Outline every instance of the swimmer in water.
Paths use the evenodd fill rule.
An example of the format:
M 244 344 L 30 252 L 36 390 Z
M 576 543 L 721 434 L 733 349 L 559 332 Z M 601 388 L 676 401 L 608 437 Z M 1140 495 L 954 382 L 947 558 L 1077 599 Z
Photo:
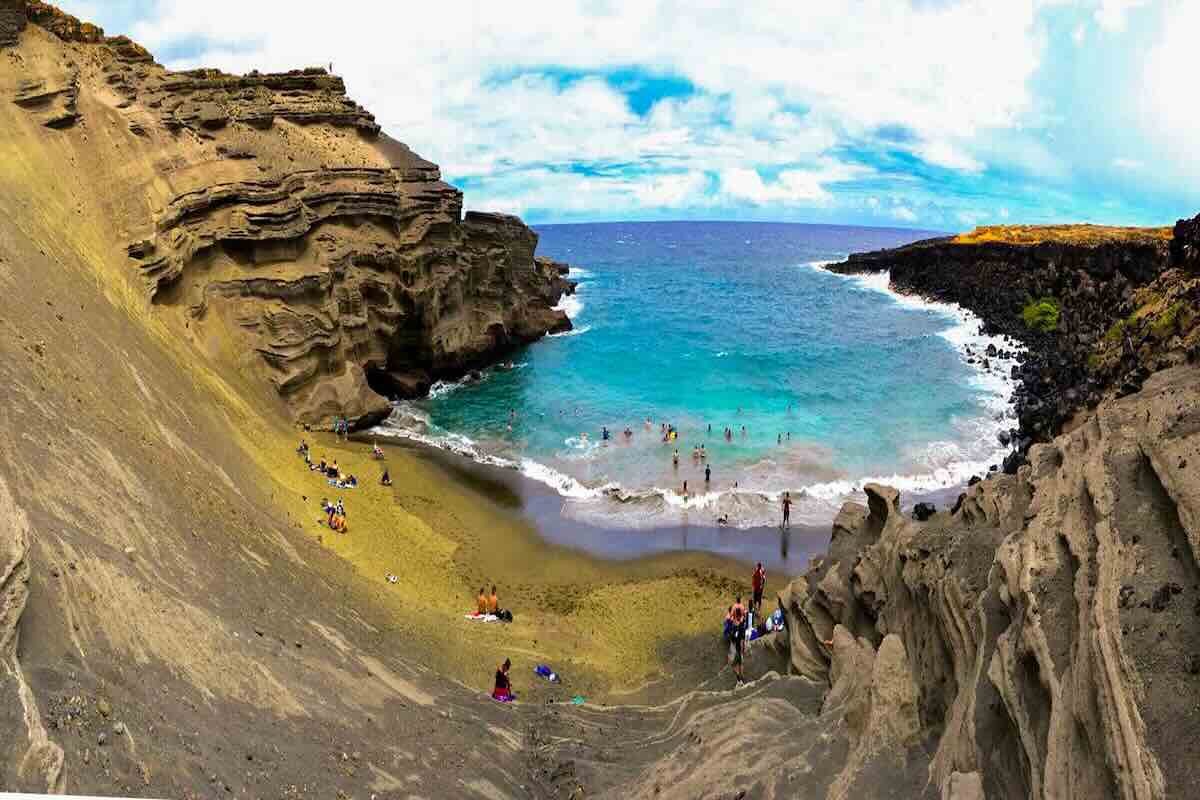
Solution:
M 679 463 L 679 456 L 678 449 L 675 449 L 673 456 L 673 466 L 677 468 Z

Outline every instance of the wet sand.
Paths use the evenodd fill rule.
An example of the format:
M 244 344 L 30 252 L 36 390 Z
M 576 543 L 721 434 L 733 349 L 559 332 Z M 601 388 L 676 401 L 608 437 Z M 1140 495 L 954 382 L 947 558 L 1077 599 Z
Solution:
M 548 543 L 573 548 L 596 557 L 620 561 L 676 552 L 704 552 L 752 564 L 762 562 L 767 569 L 789 576 L 797 576 L 807 568 L 812 558 L 823 554 L 828 547 L 832 521 L 821 524 L 793 524 L 787 528 L 777 527 L 732 528 L 713 525 L 709 514 L 696 512 L 693 523 L 637 529 L 597 526 L 562 515 L 563 500 L 555 490 L 514 470 L 481 464 L 466 457 L 415 442 L 363 434 L 352 435 L 350 439 L 367 444 L 377 442 L 382 448 L 403 450 L 445 472 L 447 476 L 528 520 Z M 950 507 L 965 487 L 950 487 L 932 492 L 902 496 L 903 507 L 906 511 L 919 502 L 933 503 L 938 509 Z M 865 494 L 858 501 L 865 503 Z
M 824 552 L 829 543 L 830 525 L 793 525 L 786 529 L 778 527 L 731 528 L 712 525 L 708 514 L 696 513 L 697 523 L 634 529 L 598 526 L 562 516 L 562 498 L 554 490 L 513 470 L 480 464 L 466 457 L 418 443 L 401 440 L 377 438 L 381 448 L 403 450 L 441 469 L 452 479 L 520 515 L 530 523 L 547 542 L 575 549 L 600 558 L 624 561 L 655 555 L 689 552 L 707 553 L 738 560 L 750 565 L 761 561 L 767 569 L 783 575 L 796 576 L 806 569 L 811 558 Z M 350 437 L 367 445 L 373 440 L 367 433 Z

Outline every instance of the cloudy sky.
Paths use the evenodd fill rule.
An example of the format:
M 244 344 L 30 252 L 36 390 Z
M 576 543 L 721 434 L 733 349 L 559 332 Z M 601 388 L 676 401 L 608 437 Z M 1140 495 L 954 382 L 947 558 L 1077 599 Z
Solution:
M 460 0 L 356 0 L 342 4 L 273 0 L 58 0 L 66 10 L 139 40 L 170 67 L 214 66 L 237 72 L 329 64 L 346 79 L 351 95 L 374 113 L 387 132 L 441 165 L 445 178 L 464 189 L 468 207 L 519 213 L 532 222 L 631 219 L 757 219 L 864 224 L 956 230 L 986 223 L 1072 221 L 1158 225 L 1200 212 L 1200 107 L 1195 88 L 1200 69 L 1200 0 L 630 0 L 559 0 L 537 3 Z

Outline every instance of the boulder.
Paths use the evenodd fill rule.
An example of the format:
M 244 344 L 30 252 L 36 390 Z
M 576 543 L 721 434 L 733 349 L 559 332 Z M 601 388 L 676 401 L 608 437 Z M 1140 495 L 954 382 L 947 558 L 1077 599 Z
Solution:
M 935 505 L 931 503 L 920 502 L 915 505 L 913 509 L 913 515 L 915 519 L 922 522 L 928 520 L 936 511 Z

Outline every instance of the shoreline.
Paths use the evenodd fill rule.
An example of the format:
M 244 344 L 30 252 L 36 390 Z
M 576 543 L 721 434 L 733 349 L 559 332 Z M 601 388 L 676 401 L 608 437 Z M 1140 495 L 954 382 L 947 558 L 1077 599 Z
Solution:
M 372 436 L 366 432 L 354 432 L 348 439 L 366 445 L 377 443 L 384 451 L 399 450 L 438 467 L 460 486 L 478 492 L 526 521 L 546 544 L 565 548 L 615 564 L 696 552 L 752 566 L 759 561 L 774 573 L 794 578 L 808 568 L 812 559 L 827 553 L 834 518 L 822 523 L 793 524 L 787 529 L 765 525 L 747 528 L 720 527 L 709 522 L 641 528 L 600 526 L 566 517 L 561 512 L 564 498 L 548 486 L 515 470 L 481 463 L 466 456 L 415 440 Z M 911 492 L 904 495 L 903 509 L 908 513 L 917 503 L 933 503 L 940 509 L 950 507 L 965 488 L 965 483 L 926 492 Z M 866 505 L 866 493 L 858 492 L 852 501 Z
M 763 523 L 763 518 L 779 511 L 758 507 L 749 518 L 733 515 L 731 527 L 714 524 L 728 489 L 699 492 L 692 503 L 679 503 L 670 488 L 652 487 L 625 491 L 617 482 L 598 487 L 530 458 L 486 453 L 473 439 L 454 431 L 436 433 L 423 430 L 430 422 L 425 411 L 403 402 L 395 405 L 391 420 L 354 432 L 356 440 L 409 446 L 455 473 L 458 480 L 492 486 L 493 493 L 511 495 L 511 502 L 549 544 L 569 546 L 595 556 L 618 561 L 663 552 L 684 552 L 696 549 L 752 563 L 756 561 L 797 574 L 805 569 L 804 559 L 814 554 L 813 540 L 828 540 L 830 527 L 845 502 L 866 503 L 863 487 L 868 483 L 888 484 L 903 492 L 906 511 L 918 503 L 934 503 L 939 509 L 952 506 L 973 476 L 985 477 L 1004 463 L 1012 448 L 1005 448 L 1003 432 L 1014 423 L 1012 405 L 1020 385 L 1007 368 L 1022 361 L 1023 350 L 983 331 L 987 323 L 969 308 L 937 298 L 898 291 L 877 280 L 863 280 L 830 268 L 844 263 L 836 260 L 803 262 L 800 266 L 858 284 L 859 290 L 881 293 L 900 306 L 917 307 L 947 319 L 951 326 L 938 333 L 972 374 L 969 380 L 980 393 L 979 414 L 947 422 L 948 432 L 953 431 L 954 441 L 983 443 L 987 452 L 960 451 L 948 462 L 922 468 L 914 457 L 908 469 L 831 479 L 795 487 L 783 487 L 776 491 L 742 489 L 773 505 L 784 488 L 790 490 L 797 504 L 793 509 L 794 523 L 787 541 L 781 536 L 781 527 Z M 646 521 L 644 524 L 604 524 L 608 508 L 599 505 L 610 504 L 615 519 L 624 503 L 663 498 L 669 518 Z M 1002 357 L 986 359 L 993 346 L 1005 348 Z M 440 385 L 434 390 L 447 393 L 459 387 L 455 383 Z M 797 540 L 804 543 L 799 559 L 793 551 Z M 928 448 L 944 443 L 930 440 Z

